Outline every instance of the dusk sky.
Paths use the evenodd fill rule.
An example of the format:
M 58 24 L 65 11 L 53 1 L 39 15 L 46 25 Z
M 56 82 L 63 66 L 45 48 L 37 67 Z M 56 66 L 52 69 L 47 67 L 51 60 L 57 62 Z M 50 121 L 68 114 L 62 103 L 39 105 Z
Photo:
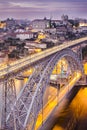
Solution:
M 9 17 L 10 18 L 23 19 L 27 19 L 31 20 L 37 18 L 44 18 L 46 16 L 48 18 L 52 17 L 54 19 L 61 19 L 61 15 L 66 14 L 71 18 L 78 18 L 76 17 L 83 18 L 87 18 L 87 0 L 0 0 L 0 20 L 5 19 Z

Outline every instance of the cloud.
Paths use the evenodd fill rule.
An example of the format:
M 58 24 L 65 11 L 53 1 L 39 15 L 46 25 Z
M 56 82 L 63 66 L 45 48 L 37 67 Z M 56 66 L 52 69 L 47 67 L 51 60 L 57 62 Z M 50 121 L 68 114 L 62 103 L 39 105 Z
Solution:
M 78 0 L 80 1 L 76 0 L 70 0 L 72 1 L 68 0 L 67 1 L 63 0 L 42 0 L 44 1 L 38 0 L 11 0 L 3 1 L 5 0 L 0 0 L 0 17 L 4 17 L 3 18 L 7 16 L 7 17 L 10 16 L 16 17 L 20 16 L 20 18 L 27 18 L 28 16 L 28 15 L 34 18 L 34 17 L 38 17 L 42 16 L 43 17 L 47 15 L 48 17 L 51 13 L 56 17 L 57 17 L 61 15 L 62 14 L 69 14 L 71 16 L 77 16 L 75 15 L 79 16 L 81 15 L 86 17 L 87 16 L 85 12 L 87 12 L 87 4 L 86 0 Z
M 28 2 L 20 2 L 22 3 L 18 2 L 14 3 L 16 2 L 10 2 L 10 5 L 14 7 L 27 8 L 32 7 L 36 7 L 34 8 L 38 7 L 34 4 L 36 3 Z
M 50 2 L 48 1 L 43 1 L 41 2 L 42 1 L 38 2 L 31 1 L 33 2 L 29 1 L 30 2 L 26 1 L 28 2 L 23 2 L 23 0 L 20 4 L 20 2 L 10 2 L 10 4 L 9 5 L 15 8 L 15 7 L 26 8 L 36 8 L 34 9 L 39 8 L 49 10 L 51 8 L 52 11 L 54 8 L 56 9 L 60 8 L 58 9 L 68 8 L 72 8 L 70 9 L 77 8 L 77 9 L 81 8 L 79 9 L 83 8 L 87 8 L 87 2 L 64 2 L 52 1 L 50 0 Z

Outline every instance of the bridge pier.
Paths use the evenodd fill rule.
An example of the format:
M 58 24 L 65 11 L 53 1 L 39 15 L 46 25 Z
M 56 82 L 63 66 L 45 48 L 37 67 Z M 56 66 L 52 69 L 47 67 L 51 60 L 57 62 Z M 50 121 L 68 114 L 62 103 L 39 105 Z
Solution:
M 17 97 L 23 87 L 24 85 L 24 80 L 16 79 L 15 78 L 15 83 L 16 93 Z
M 50 87 L 47 87 L 45 93 L 44 92 L 43 103 L 43 107 L 48 101 L 49 95 L 49 91 Z
M 82 47 L 83 46 L 79 45 L 78 55 L 81 62 L 83 60 L 82 51 Z
M 11 111 L 11 109 L 14 103 L 15 103 L 16 97 L 16 92 L 14 79 L 8 79 L 7 81 L 6 77 L 3 81 L 2 83 L 1 81 L 0 88 L 0 129 L 6 129 L 7 128 L 6 124 L 6 120 L 8 116 L 8 115 Z

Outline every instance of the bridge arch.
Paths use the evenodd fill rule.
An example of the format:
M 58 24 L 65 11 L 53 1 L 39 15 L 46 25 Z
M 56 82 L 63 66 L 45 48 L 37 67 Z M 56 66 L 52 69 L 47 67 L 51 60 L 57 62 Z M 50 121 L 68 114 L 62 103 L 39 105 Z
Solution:
M 52 72 L 52 71 L 57 63 L 60 59 L 64 58 L 68 61 L 70 68 L 71 66 L 72 71 L 79 70 L 82 72 L 83 72 L 83 67 L 81 62 L 77 54 L 70 49 L 65 49 L 67 50 L 63 50 L 59 52 L 57 52 L 57 53 L 53 55 L 53 59 L 50 60 L 53 60 L 48 63 L 49 69 L 51 66 L 52 70 L 51 68 L 51 74 Z
M 65 57 L 69 63 L 72 69 L 72 71 L 77 70 L 81 70 L 79 71 L 83 72 L 83 68 L 81 63 L 78 57 L 75 52 L 71 51 L 70 49 L 66 49 L 66 50 L 61 51 L 54 54 L 49 57 L 48 60 L 45 61 L 41 64 L 37 66 L 36 70 L 31 76 L 28 81 L 28 82 L 24 87 L 19 96 L 16 102 L 15 103 L 14 107 L 13 107 L 11 112 L 7 118 L 7 124 L 8 128 L 14 130 L 14 127 L 18 128 L 16 129 L 19 130 L 25 130 L 26 127 L 29 123 L 28 130 L 34 130 L 34 128 L 38 113 L 40 110 L 42 106 L 44 92 L 45 92 L 47 84 L 49 83 L 50 77 L 51 74 L 56 64 L 61 58 Z M 12 125 L 10 122 L 13 122 L 14 125 L 14 120 L 16 124 L 16 126 Z M 73 61 L 73 65 L 72 63 Z M 15 118 L 14 116 L 15 114 Z

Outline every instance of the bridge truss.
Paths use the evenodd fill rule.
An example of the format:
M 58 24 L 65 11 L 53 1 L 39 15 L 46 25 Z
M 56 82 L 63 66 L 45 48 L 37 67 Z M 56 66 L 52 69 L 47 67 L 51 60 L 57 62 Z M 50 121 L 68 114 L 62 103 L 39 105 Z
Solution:
M 83 68 L 81 62 L 78 57 L 76 53 L 75 53 L 69 49 L 66 49 L 51 55 L 43 59 L 39 62 L 34 65 L 34 70 L 33 74 L 29 77 L 28 81 L 24 86 L 17 98 L 16 97 L 16 92 L 15 88 L 14 77 L 17 75 L 15 74 L 11 74 L 14 75 L 13 79 L 10 75 L 10 80 L 8 75 L 6 79 L 5 78 L 4 88 L 4 101 L 3 118 L 2 127 L 8 130 L 25 130 L 27 127 L 28 125 L 28 130 L 34 130 L 35 125 L 37 117 L 37 116 L 39 112 L 43 106 L 43 99 L 44 93 L 48 84 L 49 84 L 50 76 L 55 66 L 60 59 L 64 57 L 65 58 L 66 58 L 70 67 L 73 73 L 76 70 L 81 70 L 79 71 L 83 72 Z M 6 97 L 8 98 L 5 99 L 5 96 Z M 22 71 L 23 70 L 19 71 L 22 72 Z

